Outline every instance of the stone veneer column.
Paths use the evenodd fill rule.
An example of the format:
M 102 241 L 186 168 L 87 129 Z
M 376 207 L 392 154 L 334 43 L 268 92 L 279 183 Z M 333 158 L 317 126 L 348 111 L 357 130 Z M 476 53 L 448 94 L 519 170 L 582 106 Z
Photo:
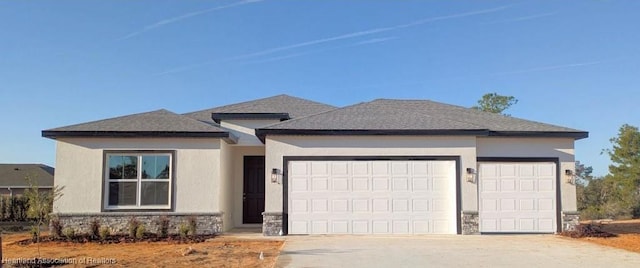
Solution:
M 579 226 L 579 212 L 575 211 L 563 211 L 562 214 L 562 231 L 573 231 L 578 224 Z
M 462 227 L 462 234 L 465 235 L 469 235 L 480 234 L 479 227 L 479 213 L 476 211 L 462 211 L 461 213 Z
M 283 213 L 279 212 L 263 212 L 263 224 L 262 231 L 264 236 L 279 236 L 283 235 Z

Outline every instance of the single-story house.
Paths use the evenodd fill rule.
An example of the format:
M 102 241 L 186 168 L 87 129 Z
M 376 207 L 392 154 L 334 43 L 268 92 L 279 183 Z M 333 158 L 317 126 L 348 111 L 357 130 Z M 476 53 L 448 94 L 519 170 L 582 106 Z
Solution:
M 43 164 L 0 164 L 0 196 L 18 196 L 23 195 L 25 190 L 31 187 L 27 179 L 28 177 L 34 185 L 38 187 L 40 191 L 50 191 L 54 184 L 54 168 Z
M 132 215 L 152 226 L 157 217 L 168 216 L 175 225 L 189 217 L 197 220 L 199 232 L 216 233 L 243 227 L 262 227 L 264 235 L 309 234 L 433 234 L 524 233 L 556 233 L 577 224 L 576 195 L 574 181 L 574 141 L 588 136 L 588 132 L 426 100 L 405 100 L 379 99 L 340 108 L 286 95 L 280 95 L 184 114 L 161 110 L 46 130 L 41 135 L 57 140 L 56 185 L 65 186 L 64 196 L 55 203 L 54 211 L 64 225 L 85 229 L 92 218 L 100 218 L 112 226 L 124 227 Z

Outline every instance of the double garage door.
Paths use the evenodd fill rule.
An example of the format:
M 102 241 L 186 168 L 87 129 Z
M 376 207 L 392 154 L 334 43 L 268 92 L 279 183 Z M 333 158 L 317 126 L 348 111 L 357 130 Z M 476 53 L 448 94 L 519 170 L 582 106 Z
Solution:
M 456 182 L 456 162 L 452 160 L 411 160 L 299 161 L 288 161 L 287 209 L 288 215 L 288 234 L 453 234 L 457 233 Z M 478 182 L 480 231 L 486 233 L 552 233 L 556 231 L 556 164 L 552 162 L 546 163 L 479 162 Z
M 456 161 L 389 161 L 375 160 L 373 161 L 290 161 L 288 165 L 288 234 L 294 234 L 456 234 Z

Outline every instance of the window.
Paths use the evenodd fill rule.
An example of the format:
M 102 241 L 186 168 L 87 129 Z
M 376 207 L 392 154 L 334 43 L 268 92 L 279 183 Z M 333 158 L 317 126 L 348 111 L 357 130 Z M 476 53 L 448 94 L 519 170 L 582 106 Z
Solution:
M 106 164 L 105 205 L 107 209 L 166 209 L 170 208 L 172 176 L 172 161 L 173 155 L 170 153 L 106 153 Z

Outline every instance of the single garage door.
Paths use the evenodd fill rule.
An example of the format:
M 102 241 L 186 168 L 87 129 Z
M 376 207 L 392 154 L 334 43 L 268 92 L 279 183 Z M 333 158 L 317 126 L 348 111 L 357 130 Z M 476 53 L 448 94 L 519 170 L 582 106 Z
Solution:
M 547 163 L 519 163 L 479 163 L 480 219 L 480 231 L 490 233 L 494 232 L 501 233 L 552 233 L 556 231 L 556 164 L 551 162 Z
M 289 161 L 288 169 L 288 234 L 294 234 L 456 234 L 456 161 L 396 161 L 368 160 L 366 161 Z

